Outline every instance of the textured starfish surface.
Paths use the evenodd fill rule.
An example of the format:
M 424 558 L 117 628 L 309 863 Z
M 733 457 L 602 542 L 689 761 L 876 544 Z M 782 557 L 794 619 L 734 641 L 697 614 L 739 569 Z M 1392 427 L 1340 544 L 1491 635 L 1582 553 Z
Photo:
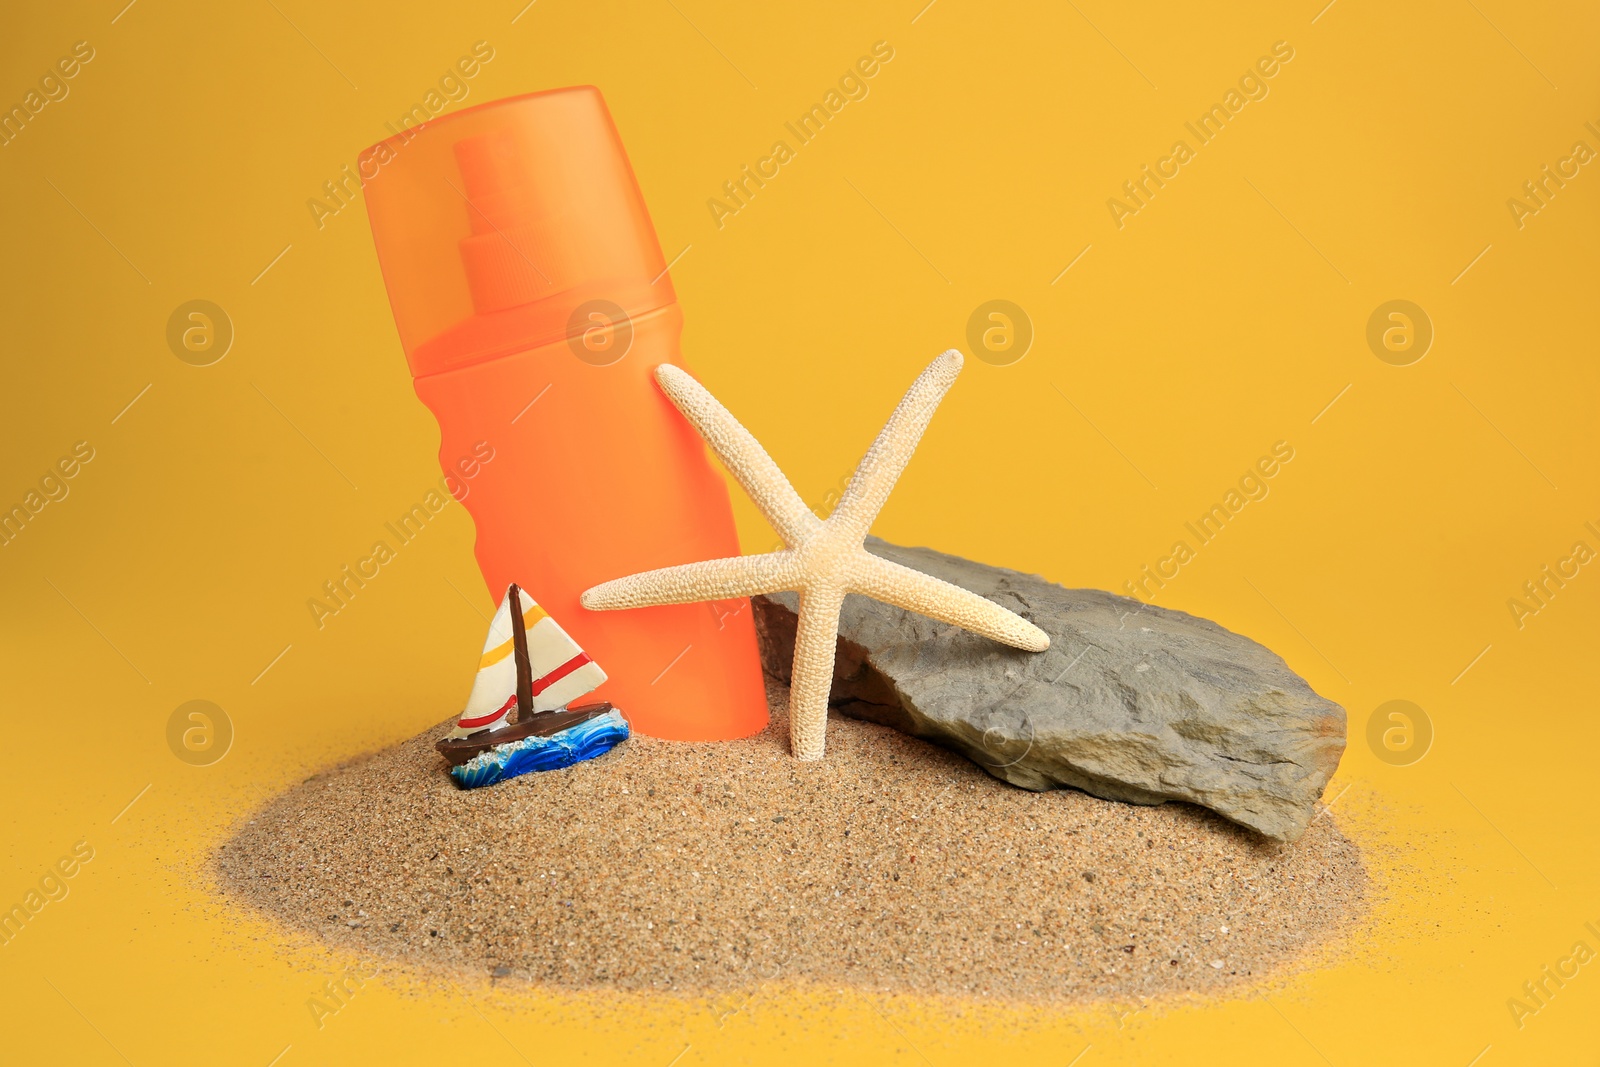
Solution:
M 827 705 L 832 678 L 840 610 L 846 593 L 857 593 L 943 621 L 1022 649 L 1038 652 L 1049 648 L 1049 635 L 1025 619 L 974 593 L 866 552 L 863 541 L 926 429 L 933 414 L 962 367 L 962 353 L 952 349 L 939 356 L 915 380 L 861 462 L 831 515 L 825 522 L 812 513 L 762 446 L 710 393 L 683 370 L 663 363 L 655 372 L 662 389 L 741 484 L 788 547 L 777 552 L 677 565 L 608 581 L 585 591 L 581 601 L 587 609 L 604 610 L 709 601 L 792 589 L 800 595 L 791 690 L 791 749 L 798 759 L 820 759 L 824 754 Z

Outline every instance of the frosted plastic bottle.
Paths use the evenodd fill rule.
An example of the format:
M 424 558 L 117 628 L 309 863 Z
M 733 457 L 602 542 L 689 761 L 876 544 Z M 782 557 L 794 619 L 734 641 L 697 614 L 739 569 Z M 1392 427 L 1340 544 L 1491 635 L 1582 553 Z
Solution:
M 596 583 L 650 568 L 740 554 L 727 492 L 696 434 L 657 389 L 651 371 L 662 361 L 678 364 L 682 318 L 659 245 L 616 129 L 597 88 L 581 87 L 525 95 L 456 112 L 371 147 L 358 160 L 378 257 L 417 394 L 438 418 L 441 466 L 467 488 L 461 499 L 476 524 L 478 562 L 491 591 L 516 581 L 556 618 L 611 677 L 595 695 L 619 706 L 639 733 L 677 740 L 729 739 L 760 731 L 768 716 L 751 612 L 747 600 L 593 613 L 578 605 L 581 592 Z

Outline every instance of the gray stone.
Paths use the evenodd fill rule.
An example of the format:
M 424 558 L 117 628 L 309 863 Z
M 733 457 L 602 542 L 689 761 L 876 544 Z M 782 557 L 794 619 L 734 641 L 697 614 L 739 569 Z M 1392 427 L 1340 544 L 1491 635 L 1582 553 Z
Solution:
M 1346 745 L 1345 710 L 1317 694 L 1272 651 L 1211 621 L 1097 590 L 1069 590 L 1039 578 L 920 548 L 903 548 L 870 537 L 869 551 L 967 588 L 1026 617 L 1051 635 L 1052 647 L 1044 653 L 1026 653 L 910 612 L 852 594 L 843 606 L 831 704 L 846 715 L 881 723 L 961 752 L 1004 781 L 1035 791 L 1071 786 L 1109 800 L 1151 805 L 1176 800 L 1199 804 L 1278 841 L 1294 841 L 1305 829 Z M 790 677 L 797 596 L 781 593 L 753 598 L 766 669 L 785 682 Z

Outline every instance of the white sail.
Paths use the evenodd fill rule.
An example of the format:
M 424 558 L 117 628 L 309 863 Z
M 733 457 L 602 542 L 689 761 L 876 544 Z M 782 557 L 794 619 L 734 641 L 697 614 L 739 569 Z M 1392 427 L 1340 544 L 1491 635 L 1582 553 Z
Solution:
M 605 682 L 606 675 L 553 619 L 520 587 L 509 587 L 490 625 L 474 684 L 466 706 L 449 738 L 466 737 L 486 730 L 496 731 L 509 727 L 515 714 L 518 681 L 511 593 L 514 588 L 518 594 L 516 609 L 522 616 L 529 656 L 529 679 L 534 713 L 557 710 Z
M 473 687 L 457 725 L 450 733 L 449 737 L 463 737 L 487 729 L 500 729 L 507 725 L 516 704 L 517 679 L 515 657 L 511 652 L 513 644 L 513 629 L 510 600 L 512 591 L 508 588 L 490 624 Z
M 528 625 L 526 633 L 532 677 L 533 711 L 537 713 L 560 709 L 572 701 L 594 690 L 607 680 L 607 675 L 553 619 L 546 614 Z

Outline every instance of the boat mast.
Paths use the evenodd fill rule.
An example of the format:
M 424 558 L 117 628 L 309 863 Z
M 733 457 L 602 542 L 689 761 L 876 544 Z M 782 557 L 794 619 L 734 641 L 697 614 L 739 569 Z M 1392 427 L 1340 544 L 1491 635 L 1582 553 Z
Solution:
M 517 704 L 516 722 L 525 722 L 533 715 L 532 698 L 532 677 L 520 588 L 513 582 L 509 591 L 513 632 L 514 656 L 517 680 L 516 696 Z

